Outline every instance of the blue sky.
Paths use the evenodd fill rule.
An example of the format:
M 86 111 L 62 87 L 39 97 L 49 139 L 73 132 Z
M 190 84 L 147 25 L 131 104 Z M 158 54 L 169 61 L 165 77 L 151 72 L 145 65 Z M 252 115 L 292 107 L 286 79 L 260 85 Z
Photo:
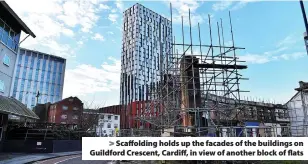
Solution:
M 22 47 L 33 49 L 67 58 L 66 74 L 64 88 L 64 97 L 71 96 L 79 96 L 86 104 L 94 106 L 114 105 L 119 103 L 120 63 L 122 34 L 121 29 L 122 19 L 122 12 L 137 2 L 131 1 L 84 0 L 29 0 L 25 1 L 15 0 L 7 0 L 8 3 L 34 32 L 38 36 L 35 39 L 31 38 L 22 43 Z M 250 80 L 242 82 L 240 88 L 251 92 L 242 95 L 253 99 L 284 103 L 290 99 L 295 92 L 294 88 L 298 86 L 298 81 L 308 81 L 308 57 L 304 46 L 303 35 L 305 29 L 299 3 L 298 1 L 282 2 L 230 1 L 219 2 L 219 1 L 203 2 L 191 0 L 185 1 L 172 0 L 174 20 L 174 34 L 179 38 L 181 27 L 179 19 L 182 14 L 187 21 L 188 8 L 191 9 L 192 16 L 193 32 L 195 32 L 199 21 L 201 28 L 201 33 L 204 37 L 204 43 L 209 43 L 208 34 L 208 13 L 215 24 L 222 17 L 225 29 L 225 39 L 228 44 L 231 40 L 228 23 L 228 13 L 230 9 L 232 16 L 235 41 L 235 46 L 244 47 L 245 50 L 238 51 L 238 56 L 247 61 L 248 69 L 243 71 L 243 75 Z M 143 5 L 166 17 L 170 17 L 169 0 L 163 1 L 138 1 Z M 188 26 L 184 28 L 188 32 Z M 308 8 L 308 3 L 304 3 Z M 181 39 L 176 39 L 179 43 Z

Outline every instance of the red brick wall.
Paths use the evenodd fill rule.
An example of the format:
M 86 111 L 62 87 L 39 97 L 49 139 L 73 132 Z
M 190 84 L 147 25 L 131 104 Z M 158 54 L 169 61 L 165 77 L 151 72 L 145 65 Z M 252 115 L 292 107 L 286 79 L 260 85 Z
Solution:
M 82 115 L 83 109 L 83 104 L 78 98 L 74 97 L 70 98 L 67 98 L 63 100 L 53 104 L 50 106 L 48 114 L 48 122 L 52 123 L 56 123 L 60 124 L 62 122 L 66 122 L 66 124 L 80 124 L 80 120 Z M 67 115 L 67 118 L 65 119 L 61 118 L 62 115 Z M 63 106 L 67 106 L 68 107 L 67 110 L 63 110 Z M 75 115 L 79 117 L 77 119 L 73 119 L 74 114 Z M 78 110 L 74 110 L 74 107 L 78 108 Z M 74 101 L 70 101 L 71 98 Z M 53 120 L 53 116 L 55 116 L 54 118 Z
M 155 113 L 154 109 L 155 105 L 152 105 L 151 109 L 150 111 L 146 113 L 145 106 L 146 108 L 146 102 L 144 101 L 135 101 L 137 102 L 132 102 L 132 103 L 125 106 L 119 105 L 105 107 L 100 109 L 100 112 L 103 113 L 107 113 L 120 115 L 120 128 L 123 129 L 136 128 L 140 128 L 141 124 L 142 123 L 138 120 L 135 120 L 135 118 L 141 116 L 142 113 L 144 115 L 149 118 L 150 114 L 155 117 L 159 116 L 159 113 L 161 112 L 157 111 Z M 144 127 L 147 128 L 151 127 L 150 126 L 150 123 L 145 123 Z M 152 102 L 147 102 L 150 103 Z

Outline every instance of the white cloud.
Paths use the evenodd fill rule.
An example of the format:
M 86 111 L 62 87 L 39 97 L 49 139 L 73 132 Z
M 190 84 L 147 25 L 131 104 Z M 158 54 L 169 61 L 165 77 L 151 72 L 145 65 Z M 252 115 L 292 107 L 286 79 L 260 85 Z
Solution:
M 91 65 L 82 64 L 73 69 L 69 69 L 66 71 L 65 84 L 64 93 L 65 97 L 73 95 L 77 96 L 81 96 L 93 93 L 101 92 L 118 91 L 120 84 L 120 71 L 121 65 L 120 60 L 115 59 L 110 57 L 109 60 L 113 63 L 106 63 L 102 64 L 100 68 L 95 67 Z
M 191 23 L 193 27 L 199 23 L 203 23 L 204 19 L 205 18 L 201 15 L 197 13 L 197 9 L 200 7 L 203 2 L 199 2 L 195 0 L 185 0 L 187 1 L 181 0 L 169 0 L 169 2 L 165 4 L 170 5 L 170 3 L 172 4 L 172 9 L 176 11 L 174 12 L 173 10 L 173 22 L 176 23 L 180 24 L 182 21 L 181 17 L 183 16 L 184 24 L 185 26 L 189 25 L 189 10 L 190 8 L 191 16 Z
M 276 46 L 279 47 L 287 47 L 291 45 L 296 43 L 298 40 L 295 35 L 291 34 L 292 35 L 289 35 L 279 42 L 278 42 Z
M 213 3 L 212 9 L 215 11 L 224 10 L 230 7 L 233 3 L 233 1 L 222 1 L 218 2 L 214 4 Z
M 77 44 L 79 45 L 83 45 L 84 44 L 83 41 L 78 41 Z
M 115 4 L 116 6 L 120 11 L 120 12 L 124 11 L 124 5 L 122 1 L 118 0 L 116 0 Z
M 60 43 L 60 42 L 64 36 L 69 37 L 75 37 L 76 30 L 80 30 L 83 32 L 91 32 L 91 30 L 95 25 L 99 17 L 99 11 L 100 11 L 107 7 L 103 5 L 100 0 L 50 0 L 46 1 L 38 0 L 29 0 L 25 1 L 15 0 L 7 0 L 7 2 L 11 7 L 31 29 L 35 33 L 37 37 L 33 38 L 30 37 L 22 43 L 22 46 L 28 48 L 46 52 L 52 52 L 56 55 L 70 57 L 66 55 L 72 55 L 72 52 L 76 51 L 76 48 L 65 46 L 69 43 Z M 22 38 L 25 38 L 24 34 L 22 34 Z M 77 39 L 73 39 L 78 43 Z
M 104 4 L 100 4 L 99 7 L 99 8 L 103 10 L 107 10 L 111 8 L 109 6 Z
M 103 36 L 101 34 L 97 33 L 91 38 L 94 40 L 104 41 L 105 40 Z
M 287 53 L 284 51 L 288 50 L 292 50 L 292 47 L 297 43 L 298 39 L 296 39 L 295 35 L 289 35 L 277 43 L 277 49 L 270 51 L 265 52 L 261 54 L 248 54 L 241 56 L 239 56 L 240 59 L 251 63 L 260 64 L 266 63 L 271 61 L 286 60 L 294 59 L 295 60 L 300 58 L 306 55 L 308 53 L 306 52 L 300 52 L 302 51 L 296 52 Z
M 237 10 L 238 10 L 245 7 L 248 4 L 253 2 L 257 2 L 259 0 L 247 0 L 237 1 L 239 2 L 235 1 L 231 1 L 227 0 L 228 1 L 221 1 L 216 3 L 212 5 L 212 9 L 215 11 L 222 11 L 227 9 L 234 10 L 232 11 Z
M 243 56 L 239 56 L 240 60 L 246 61 L 246 62 L 254 64 L 262 64 L 267 63 L 272 61 L 285 60 L 289 60 L 293 59 L 295 60 L 303 57 L 308 54 L 306 53 L 308 52 L 295 52 L 293 53 L 286 53 L 279 55 L 274 56 L 262 54 L 261 55 L 255 54 L 247 54 Z
M 73 37 L 74 36 L 74 32 L 72 30 L 68 29 L 63 29 L 62 33 L 67 36 Z
M 114 23 L 118 21 L 117 20 L 119 16 L 118 14 L 109 14 L 108 19 Z
M 115 34 L 111 31 L 106 32 L 111 35 Z
M 279 56 L 281 58 L 285 60 L 296 59 L 298 59 L 307 55 L 307 52 L 296 52 L 288 54 L 283 54 Z
M 112 13 L 116 13 L 118 11 L 116 9 L 112 9 L 111 11 Z
M 247 54 L 243 56 L 239 56 L 240 60 L 247 61 L 245 62 L 256 64 L 261 64 L 269 62 L 271 60 L 268 56 L 264 55 L 251 54 Z

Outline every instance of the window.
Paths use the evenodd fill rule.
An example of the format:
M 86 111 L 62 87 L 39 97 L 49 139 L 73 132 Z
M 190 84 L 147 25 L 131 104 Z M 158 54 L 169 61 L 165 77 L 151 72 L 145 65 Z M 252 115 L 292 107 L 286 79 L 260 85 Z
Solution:
M 100 126 L 103 127 L 104 127 L 104 123 L 100 123 Z
M 4 92 L 5 88 L 4 81 L 0 80 L 0 92 Z
M 73 102 L 73 99 L 69 99 L 70 102 Z
M 77 118 L 78 120 L 78 115 L 73 115 L 72 119 L 76 120 Z
M 0 37 L 2 33 L 4 29 L 4 23 L 0 18 Z M 0 39 L 1 39 L 2 38 L 0 38 Z
M 66 106 L 62 106 L 62 110 L 68 110 L 68 107 Z
M 7 45 L 8 35 L 9 37 L 10 26 L 9 28 L 6 24 L 5 26 L 2 37 L 2 42 L 6 45 Z
M 114 128 L 118 128 L 118 124 L 114 124 Z
M 73 107 L 73 110 L 79 110 L 79 108 L 75 107 Z
M 111 115 L 108 115 L 108 120 L 111 120 Z
M 111 124 L 109 123 L 108 122 L 107 128 L 111 128 Z
M 3 64 L 7 66 L 11 65 L 10 64 L 10 59 L 8 55 L 6 54 L 5 53 L 3 60 Z
M 118 116 L 116 116 L 115 115 L 114 120 L 118 120 Z
M 67 115 L 63 114 L 65 115 L 61 115 L 61 119 L 67 119 Z
M 100 119 L 104 119 L 104 115 L 100 115 Z

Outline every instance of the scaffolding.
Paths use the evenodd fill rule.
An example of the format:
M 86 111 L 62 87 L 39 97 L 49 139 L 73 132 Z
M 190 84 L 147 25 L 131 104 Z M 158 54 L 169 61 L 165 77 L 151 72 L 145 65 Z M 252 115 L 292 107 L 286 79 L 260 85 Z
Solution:
M 245 80 L 239 71 L 248 67 L 241 64 L 245 61 L 240 61 L 236 54 L 236 50 L 245 49 L 240 47 L 236 47 L 234 43 L 231 15 L 229 12 L 232 41 L 232 45 L 226 47 L 225 42 L 223 24 L 222 19 L 217 24 L 217 29 L 218 45 L 214 44 L 213 39 L 214 35 L 212 31 L 212 24 L 210 14 L 208 18 L 210 41 L 209 45 L 203 43 L 199 22 L 198 24 L 198 42 L 194 43 L 192 37 L 191 13 L 189 9 L 189 36 L 188 43 L 185 37 L 184 20 L 182 15 L 182 30 L 181 43 L 177 43 L 174 35 L 171 49 L 165 52 L 168 54 L 161 54 L 160 75 L 160 80 L 159 87 L 151 90 L 151 94 L 158 95 L 158 99 L 152 100 L 147 107 L 148 114 L 144 115 L 141 119 L 156 125 L 157 129 L 172 129 L 176 128 L 179 133 L 192 133 L 202 135 L 207 131 L 206 133 L 215 133 L 218 126 L 231 126 L 238 123 L 240 117 L 238 117 L 242 110 L 240 93 L 244 91 L 239 89 L 240 80 Z M 154 111 L 158 111 L 159 115 L 155 117 L 150 113 Z M 172 23 L 172 6 L 170 3 L 171 25 Z M 195 49 L 199 49 L 199 53 L 194 54 Z
M 151 124 L 151 133 L 156 132 L 160 132 L 164 137 L 166 132 L 173 136 L 219 136 L 224 137 L 247 136 L 291 136 L 290 130 L 291 128 L 287 106 L 283 105 L 245 100 L 240 96 L 244 92 L 249 92 L 240 89 L 241 80 L 249 80 L 240 73 L 247 68 L 245 61 L 241 61 L 236 53 L 245 48 L 235 46 L 231 13 L 229 12 L 228 28 L 225 28 L 222 18 L 217 22 L 213 23 L 209 14 L 208 17 L 208 25 L 207 29 L 208 39 L 204 39 L 204 34 L 199 23 L 194 27 L 192 26 L 191 13 L 189 9 L 188 18 L 188 29 L 183 27 L 185 22 L 183 16 L 181 16 L 181 36 L 177 35 L 172 37 L 172 49 L 167 50 L 165 55 L 161 50 L 160 59 L 160 80 L 157 88 L 149 88 L 149 94 L 155 95 L 156 99 L 149 100 L 143 115 L 134 118 Z M 173 19 L 172 12 L 172 4 L 170 4 L 171 25 L 172 33 L 174 31 L 172 23 Z M 141 129 L 137 136 L 150 136 L 148 132 L 143 134 Z M 231 42 L 226 43 L 226 37 L 227 31 L 231 38 Z M 247 125 L 247 122 L 259 122 L 259 125 Z M 158 45 L 166 44 L 163 39 L 159 41 Z M 212 30 L 214 26 L 217 30 Z M 209 45 L 204 43 L 209 41 Z

